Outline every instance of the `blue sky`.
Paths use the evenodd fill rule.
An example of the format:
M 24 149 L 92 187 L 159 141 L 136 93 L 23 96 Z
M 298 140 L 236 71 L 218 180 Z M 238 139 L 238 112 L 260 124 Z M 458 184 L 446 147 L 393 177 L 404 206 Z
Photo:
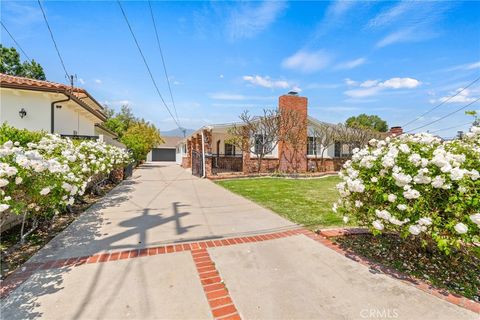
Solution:
M 262 108 L 277 106 L 277 97 L 294 88 L 309 99 L 309 113 L 320 120 L 337 123 L 360 113 L 377 114 L 387 120 L 390 126 L 405 124 L 480 76 L 480 2 L 473 1 L 459 2 L 345 2 L 341 1 L 325 2 L 156 2 L 152 4 L 181 125 L 188 128 L 197 128 L 204 124 L 236 121 L 244 108 L 258 114 Z M 137 115 L 153 122 L 162 130 L 175 129 L 175 124 L 162 105 L 151 82 L 116 2 L 101 2 L 45 1 L 44 7 L 68 71 L 78 75 L 77 85 L 85 88 L 99 101 L 115 108 L 127 102 Z M 48 80 L 65 82 L 65 77 L 36 1 L 1 1 L 1 19 L 29 56 L 43 64 Z M 138 1 L 122 3 L 165 99 L 171 105 L 147 2 Z M 433 112 L 411 124 L 405 129 L 413 129 L 436 119 L 480 97 L 480 81 Z M 443 136 L 453 136 L 457 130 L 466 129 L 469 118 L 462 112 L 424 128 L 432 131 L 455 127 L 437 133 Z M 8 46 L 15 45 L 2 28 L 1 43 Z M 480 101 L 468 109 L 480 110 Z

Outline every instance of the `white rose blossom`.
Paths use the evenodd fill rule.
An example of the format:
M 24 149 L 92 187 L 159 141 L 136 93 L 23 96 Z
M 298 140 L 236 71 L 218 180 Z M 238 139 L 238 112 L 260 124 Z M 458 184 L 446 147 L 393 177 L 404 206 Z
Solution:
M 380 230 L 380 231 L 384 229 L 384 225 L 378 220 L 376 220 L 372 222 L 373 227 L 378 230 Z
M 478 226 L 480 227 L 480 212 L 469 216 L 470 220 Z
M 455 231 L 460 234 L 464 234 L 468 232 L 468 228 L 465 224 L 461 223 L 457 223 L 454 227 Z

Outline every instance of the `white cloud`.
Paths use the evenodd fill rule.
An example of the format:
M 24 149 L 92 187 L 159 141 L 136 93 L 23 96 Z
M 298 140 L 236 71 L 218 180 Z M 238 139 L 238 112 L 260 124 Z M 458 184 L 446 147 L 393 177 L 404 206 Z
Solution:
M 248 82 L 252 84 L 252 85 L 259 86 L 267 88 L 279 88 L 286 89 L 292 87 L 292 85 L 288 82 L 284 80 L 274 80 L 269 77 L 268 76 L 264 77 L 257 75 L 253 76 L 243 76 L 243 80 Z
M 304 50 L 300 50 L 291 56 L 283 60 L 282 65 L 285 68 L 295 70 L 302 72 L 307 73 L 318 71 L 325 68 L 329 64 L 331 60 L 331 56 L 322 50 L 310 52 Z
M 395 77 L 397 78 L 392 78 L 382 83 L 380 83 L 380 85 L 386 88 L 392 88 L 394 89 L 407 88 L 409 89 L 417 87 L 422 84 L 419 80 L 411 78 L 403 78 Z
M 326 8 L 325 14 L 323 18 L 317 26 L 313 38 L 314 40 L 323 35 L 333 28 L 341 24 L 345 21 L 344 16 L 351 12 L 355 5 L 362 3 L 359 1 L 348 1 L 338 0 L 333 2 Z
M 459 70 L 472 70 L 480 68 L 480 61 L 476 61 L 478 62 L 467 63 L 467 64 L 458 65 L 441 70 L 447 72 Z
M 337 64 L 335 67 L 335 69 L 342 70 L 349 70 L 357 67 L 367 62 L 366 58 L 359 58 L 357 59 L 356 59 Z
M 103 81 L 99 79 L 95 79 L 94 82 L 98 84 L 101 84 L 102 82 Z
M 455 91 L 456 92 L 451 92 L 448 96 L 442 97 L 436 101 L 431 102 L 433 103 L 437 102 L 454 103 L 469 103 L 474 101 L 479 97 L 473 97 L 472 95 L 472 91 L 468 89 L 464 89 L 463 91 L 460 91 L 464 88 L 460 88 Z M 457 93 L 459 94 L 452 98 L 449 98 Z
M 350 97 L 355 98 L 360 98 L 372 96 L 378 94 L 382 89 L 379 87 L 370 87 L 372 88 L 358 89 L 354 89 L 345 91 L 344 94 Z
M 358 82 L 353 80 L 349 78 L 347 78 L 344 80 L 347 85 L 350 86 L 354 86 L 358 85 Z
M 466 69 L 468 70 L 480 68 L 480 61 L 467 65 Z
M 85 80 L 81 78 L 78 78 L 78 82 L 82 85 L 86 84 L 85 83 Z
M 291 90 L 296 92 L 299 93 L 303 90 L 298 86 L 293 86 Z
M 253 100 L 271 100 L 275 99 L 275 97 L 269 96 L 248 96 L 240 94 L 229 93 L 221 92 L 216 92 L 218 93 L 213 93 L 209 94 L 209 98 L 216 100 L 232 100 L 236 101 Z
M 355 2 L 353 1 L 337 0 L 332 3 L 327 9 L 327 15 L 330 16 L 334 17 L 338 17 L 344 14 L 349 10 L 355 5 Z
M 411 1 L 401 1 L 392 7 L 384 11 L 379 14 L 374 18 L 369 21 L 368 27 L 379 27 L 390 24 L 396 19 L 400 17 L 405 13 L 406 13 L 414 7 L 415 2 Z
M 359 84 L 360 87 L 368 88 L 376 86 L 379 82 L 378 80 L 367 80 Z
M 225 75 L 221 74 L 220 73 L 219 78 L 223 79 L 225 77 L 223 76 Z
M 376 43 L 376 48 L 380 48 L 393 44 L 401 42 L 407 42 L 415 39 L 416 38 L 415 33 L 415 29 L 410 27 L 408 28 L 399 30 L 389 34 Z
M 407 77 L 403 78 L 395 77 L 382 82 L 378 80 L 367 80 L 360 83 L 347 78 L 345 81 L 349 86 L 354 87 L 361 87 L 357 89 L 351 89 L 344 92 L 344 94 L 350 97 L 355 98 L 362 98 L 376 95 L 382 91 L 388 89 L 412 89 L 417 87 L 421 85 L 420 81 L 416 79 Z
M 377 42 L 376 47 L 380 48 L 397 43 L 406 42 L 414 42 L 427 40 L 439 35 L 439 29 L 435 24 L 444 17 L 446 12 L 452 7 L 452 3 L 445 1 L 401 1 L 382 12 L 367 23 L 367 28 L 376 28 L 395 27 L 396 31 L 391 32 Z
M 227 23 L 227 31 L 230 39 L 233 40 L 244 38 L 250 38 L 261 32 L 270 26 L 286 8 L 286 2 L 280 1 L 264 1 L 260 4 L 254 6 L 250 4 L 242 4 L 240 7 L 233 11 Z

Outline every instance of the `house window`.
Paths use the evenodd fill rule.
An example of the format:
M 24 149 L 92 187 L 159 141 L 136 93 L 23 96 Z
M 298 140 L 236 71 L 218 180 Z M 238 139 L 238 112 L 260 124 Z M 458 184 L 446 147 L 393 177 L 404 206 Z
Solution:
M 225 155 L 235 155 L 235 146 L 233 144 L 225 143 L 224 148 L 225 152 L 224 150 Z
M 317 155 L 319 151 L 319 146 L 317 142 L 315 137 L 308 137 L 307 150 L 307 155 Z
M 352 155 L 352 146 L 349 144 L 343 144 L 339 142 L 336 142 L 335 144 L 335 148 L 334 153 L 335 157 L 348 157 Z
M 256 154 L 271 154 L 271 143 L 265 143 L 265 136 L 260 134 L 256 134 L 258 135 L 255 135 L 254 152 Z M 263 151 L 262 149 L 263 147 Z
M 342 144 L 338 142 L 335 142 L 334 147 L 334 157 L 341 157 L 341 146 Z

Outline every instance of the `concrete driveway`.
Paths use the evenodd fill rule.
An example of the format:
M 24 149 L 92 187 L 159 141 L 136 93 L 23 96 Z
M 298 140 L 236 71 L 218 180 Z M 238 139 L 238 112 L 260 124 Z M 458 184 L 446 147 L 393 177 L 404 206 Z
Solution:
M 373 273 L 366 267 L 344 257 L 306 236 L 299 227 L 273 213 L 206 180 L 195 178 L 187 171 L 169 163 L 147 163 L 135 171 L 132 178 L 116 188 L 100 202 L 93 206 L 62 233 L 30 259 L 24 268 L 22 282 L 2 302 L 1 319 L 45 318 L 49 319 L 327 319 L 479 319 L 477 314 L 435 297 L 383 274 Z

